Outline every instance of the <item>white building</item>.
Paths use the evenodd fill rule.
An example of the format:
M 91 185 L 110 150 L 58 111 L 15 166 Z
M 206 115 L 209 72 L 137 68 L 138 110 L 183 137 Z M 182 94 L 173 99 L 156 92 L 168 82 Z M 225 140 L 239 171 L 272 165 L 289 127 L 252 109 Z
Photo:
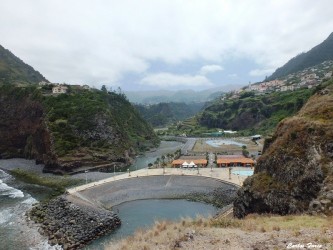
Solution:
M 295 87 L 292 85 L 288 86 L 282 86 L 280 90 L 281 91 L 294 91 Z
M 52 93 L 55 94 L 67 93 L 68 88 L 67 86 L 59 85 L 52 88 Z

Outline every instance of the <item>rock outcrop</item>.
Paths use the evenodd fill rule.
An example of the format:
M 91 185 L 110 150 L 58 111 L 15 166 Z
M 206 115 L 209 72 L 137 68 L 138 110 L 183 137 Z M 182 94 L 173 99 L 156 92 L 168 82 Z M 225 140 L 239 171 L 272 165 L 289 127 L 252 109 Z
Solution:
M 131 104 L 121 94 L 104 92 L 96 90 L 92 91 L 84 90 L 74 92 L 73 87 L 67 86 L 72 93 L 57 95 L 52 95 L 48 89 L 42 89 L 35 85 L 27 85 L 19 87 L 8 84 L 0 85 L 0 158 L 22 158 L 35 159 L 37 163 L 44 163 L 44 172 L 51 172 L 61 174 L 82 171 L 88 167 L 93 168 L 100 166 L 106 168 L 112 166 L 125 167 L 131 164 L 136 153 L 141 150 L 145 150 L 156 145 L 158 139 L 153 130 L 139 115 Z
M 94 240 L 112 231 L 121 225 L 121 222 L 117 215 L 112 212 L 102 209 L 89 206 L 75 204 L 70 202 L 64 198 L 60 197 L 49 201 L 51 202 L 39 204 L 29 212 L 28 217 L 40 225 L 40 233 L 47 236 L 51 245 L 61 245 L 65 249 L 78 249 L 83 247 L 93 240 Z
M 241 218 L 251 213 L 273 213 L 282 215 L 303 212 L 333 214 L 333 94 L 333 79 L 313 95 L 296 116 L 284 120 L 280 122 L 272 138 L 266 141 L 263 155 L 261 156 L 255 169 L 254 175 L 246 179 L 242 188 L 238 191 L 238 195 L 234 203 L 234 216 Z
M 0 97 L 0 158 L 6 158 L 23 157 L 29 159 L 36 159 L 37 162 L 42 162 L 47 165 L 55 163 L 55 158 L 51 151 L 51 140 L 50 135 L 43 117 L 44 115 L 44 110 L 41 103 L 32 99 L 30 95 L 24 89 L 14 88 L 1 88 Z

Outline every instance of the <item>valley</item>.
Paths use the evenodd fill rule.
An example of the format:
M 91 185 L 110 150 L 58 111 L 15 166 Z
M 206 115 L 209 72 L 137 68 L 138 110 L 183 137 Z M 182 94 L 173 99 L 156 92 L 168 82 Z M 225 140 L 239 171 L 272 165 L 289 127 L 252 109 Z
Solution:
M 270 46 L 279 36 L 265 43 L 261 34 L 252 35 L 260 25 L 234 40 L 233 35 L 226 33 L 222 40 L 220 34 L 221 26 L 208 36 L 205 29 L 197 33 L 205 18 L 191 18 L 177 22 L 177 32 L 167 32 L 168 27 L 182 10 L 156 12 L 156 16 L 170 15 L 164 20 L 147 20 L 143 26 L 157 25 L 149 32 L 141 32 L 137 21 L 130 23 L 111 13 L 104 13 L 103 18 L 93 18 L 95 9 L 83 13 L 85 26 L 72 25 L 72 16 L 67 20 L 69 29 L 60 35 L 68 38 L 61 42 L 47 34 L 42 32 L 48 44 L 43 46 L 44 39 L 37 39 L 23 44 L 19 39 L 5 40 L 24 61 L 9 50 L 0 45 L 0 249 L 104 249 L 244 249 L 333 248 L 333 184 L 333 32 L 318 44 L 319 32 L 291 46 L 293 39 L 297 40 L 296 32 L 287 42 L 280 37 L 274 48 Z M 81 5 L 71 9 L 68 2 L 69 10 L 61 12 L 65 17 L 69 11 L 77 19 Z M 308 49 L 287 61 L 307 39 L 313 41 L 302 48 Z M 177 33 L 181 39 L 184 30 L 193 34 L 184 40 L 167 38 Z M 131 37 L 125 39 L 115 31 L 121 26 L 125 34 L 130 28 Z M 141 1 L 132 17 L 145 18 L 145 12 L 139 12 Z M 209 8 L 208 15 L 218 19 L 224 11 L 214 15 L 213 8 Z M 56 54 L 46 46 L 52 46 L 62 56 L 60 65 Z M 157 40 L 153 38 L 160 29 L 165 35 Z M 52 15 L 42 19 L 45 24 L 54 19 Z M 247 41 L 240 50 L 235 48 L 243 40 Z M 210 40 L 218 41 L 218 45 L 209 46 Z M 203 44 L 191 52 L 191 45 Z M 21 21 L 8 26 L 14 30 Z M 260 46 L 253 50 L 253 42 L 258 42 Z M 166 40 L 168 47 L 158 48 Z M 42 68 L 44 76 L 33 67 Z M 75 48 L 70 46 L 72 40 L 76 40 Z M 105 20 L 110 30 L 103 29 Z M 84 33 L 93 27 L 96 32 Z M 43 10 L 33 16 L 43 16 Z M 187 16 L 197 10 L 189 9 Z M 82 32 L 86 35 L 79 41 Z M 140 45 L 140 50 L 131 50 Z M 34 8 L 26 8 L 27 13 Z

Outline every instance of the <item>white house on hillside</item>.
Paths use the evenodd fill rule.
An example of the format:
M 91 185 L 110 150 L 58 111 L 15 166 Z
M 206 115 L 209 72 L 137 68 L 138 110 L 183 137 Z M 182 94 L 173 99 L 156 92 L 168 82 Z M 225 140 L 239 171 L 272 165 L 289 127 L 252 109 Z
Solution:
M 52 93 L 54 94 L 67 93 L 68 88 L 67 86 L 59 85 L 52 88 Z

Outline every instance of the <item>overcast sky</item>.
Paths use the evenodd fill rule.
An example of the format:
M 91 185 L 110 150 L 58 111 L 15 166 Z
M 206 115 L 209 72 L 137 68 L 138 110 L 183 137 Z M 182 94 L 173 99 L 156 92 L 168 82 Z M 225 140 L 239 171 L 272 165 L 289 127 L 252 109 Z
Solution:
M 42 73 L 50 82 L 65 82 L 71 84 L 88 84 L 99 88 L 103 84 L 128 90 L 171 89 L 199 89 L 220 87 L 239 84 L 243 85 L 262 80 L 297 54 L 308 50 L 325 40 L 333 30 L 332 0 L 170 0 L 41 0 L 0 0 L 0 44 Z

